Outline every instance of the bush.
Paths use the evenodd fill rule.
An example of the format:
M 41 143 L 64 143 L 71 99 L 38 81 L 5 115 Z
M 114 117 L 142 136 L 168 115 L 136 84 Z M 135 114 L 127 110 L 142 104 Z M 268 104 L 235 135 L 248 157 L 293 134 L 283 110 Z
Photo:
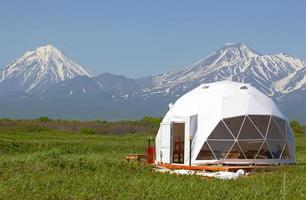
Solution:
M 49 118 L 45 116 L 42 116 L 37 119 L 42 122 L 47 122 L 51 120 Z
M 96 122 L 103 124 L 107 124 L 109 122 L 105 120 L 96 120 Z
M 106 121 L 102 120 L 88 121 L 74 121 L 54 119 L 50 119 L 47 117 L 42 116 L 42 117 L 34 119 L 29 120 L 25 119 L 19 120 L 0 120 L 0 127 L 5 128 L 11 130 L 16 130 L 26 132 L 37 132 L 44 131 L 57 130 L 73 132 L 79 132 L 87 134 L 131 134 L 138 133 L 155 134 L 158 130 L 161 118 L 145 117 L 139 120 L 119 121 Z
M 141 121 L 143 122 L 157 126 L 159 126 L 159 124 L 160 124 L 162 119 L 161 118 L 157 118 L 146 116 L 142 118 Z
M 11 119 L 9 118 L 2 118 L 1 121 L 11 121 Z
M 80 131 L 81 133 L 86 134 L 95 134 L 96 132 L 94 129 L 90 128 L 82 128 Z
M 296 120 L 292 120 L 291 122 L 290 120 L 290 125 L 293 131 L 297 133 L 300 133 L 304 131 L 302 130 L 303 128 L 301 124 L 297 121 Z

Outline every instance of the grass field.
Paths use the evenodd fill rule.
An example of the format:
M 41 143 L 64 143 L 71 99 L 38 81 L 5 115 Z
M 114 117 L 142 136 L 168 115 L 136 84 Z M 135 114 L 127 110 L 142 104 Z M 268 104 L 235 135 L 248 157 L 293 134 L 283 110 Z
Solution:
M 143 152 L 147 144 L 147 139 L 150 135 L 145 134 L 105 135 L 91 134 L 54 130 L 38 129 L 34 131 L 30 129 L 2 128 L 0 130 L 0 199 L 306 199 L 306 134 L 296 134 L 297 145 L 296 150 L 296 158 L 297 164 L 293 166 L 282 166 L 271 171 L 261 172 L 255 172 L 250 176 L 234 180 L 225 181 L 212 179 L 206 179 L 196 176 L 180 176 L 153 172 L 150 166 L 145 167 L 132 163 L 126 163 L 125 154 Z

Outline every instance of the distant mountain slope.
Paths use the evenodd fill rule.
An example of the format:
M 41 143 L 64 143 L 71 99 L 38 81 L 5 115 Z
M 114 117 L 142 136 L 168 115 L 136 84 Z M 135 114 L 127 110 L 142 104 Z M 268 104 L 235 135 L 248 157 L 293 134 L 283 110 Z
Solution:
M 91 74 L 86 69 L 79 65 L 74 62 L 63 54 L 61 51 L 50 45 L 46 45 L 38 48 L 33 51 L 29 51 L 19 58 L 14 60 L 13 62 L 5 66 L 0 72 L 0 92 L 3 93 L 7 91 L 13 91 L 30 92 L 39 91 L 43 90 L 52 85 L 59 82 L 71 79 L 77 76 L 87 76 L 91 77 Z
M 75 63 L 65 56 L 61 51 L 50 45 L 44 46 L 28 52 L 5 67 L 0 72 L 0 117 L 20 117 L 24 118 L 45 115 L 55 118 L 84 119 L 94 119 L 98 118 L 109 119 L 127 119 L 140 117 L 144 115 L 161 116 L 167 111 L 169 102 L 173 102 L 183 94 L 204 83 L 227 80 L 249 83 L 274 99 L 290 118 L 306 122 L 306 111 L 302 108 L 306 107 L 306 62 L 301 59 L 282 53 L 271 55 L 264 55 L 255 51 L 243 44 L 229 43 L 212 54 L 178 71 L 164 73 L 156 76 L 145 77 L 138 79 L 133 79 L 118 75 L 106 73 L 96 76 L 92 76 L 87 69 Z
M 137 80 L 126 78 L 125 76 L 112 74 L 108 73 L 104 73 L 95 77 L 95 80 L 100 83 L 101 89 L 104 91 L 112 92 L 116 94 L 121 94 L 123 95 L 132 93 L 140 90 L 142 88 L 141 87 Z
M 151 90 L 152 94 L 156 94 L 157 91 L 171 95 L 178 94 L 182 94 L 192 89 L 202 83 L 206 83 L 223 80 L 230 80 L 249 83 L 262 91 L 269 96 L 274 97 L 282 96 L 283 94 L 291 92 L 298 89 L 306 83 L 306 63 L 302 60 L 282 53 L 274 55 L 261 55 L 243 44 L 236 44 L 230 43 L 209 56 L 191 65 L 180 71 L 161 74 L 153 78 L 154 87 Z M 145 91 L 145 95 L 150 95 L 150 91 Z

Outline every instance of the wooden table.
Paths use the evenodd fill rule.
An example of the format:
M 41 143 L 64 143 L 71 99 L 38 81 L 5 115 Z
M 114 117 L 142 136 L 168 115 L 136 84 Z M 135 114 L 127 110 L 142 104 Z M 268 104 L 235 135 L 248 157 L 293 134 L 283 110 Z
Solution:
M 136 161 L 141 162 L 143 160 L 147 160 L 148 158 L 148 154 L 128 154 L 126 157 L 127 161 L 129 162 L 131 160 L 138 160 Z

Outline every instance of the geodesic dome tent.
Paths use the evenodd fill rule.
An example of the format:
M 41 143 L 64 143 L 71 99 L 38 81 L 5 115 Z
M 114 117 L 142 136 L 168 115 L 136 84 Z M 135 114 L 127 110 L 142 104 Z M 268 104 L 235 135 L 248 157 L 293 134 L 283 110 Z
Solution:
M 287 120 L 277 107 L 272 100 L 255 88 L 247 84 L 228 81 L 223 81 L 207 84 L 203 84 L 179 98 L 174 105 L 170 104 L 170 109 L 162 121 L 156 137 L 156 162 L 169 163 L 189 164 L 196 165 L 218 163 L 257 163 L 269 164 L 290 163 L 294 163 L 294 155 L 295 143 L 291 128 Z

